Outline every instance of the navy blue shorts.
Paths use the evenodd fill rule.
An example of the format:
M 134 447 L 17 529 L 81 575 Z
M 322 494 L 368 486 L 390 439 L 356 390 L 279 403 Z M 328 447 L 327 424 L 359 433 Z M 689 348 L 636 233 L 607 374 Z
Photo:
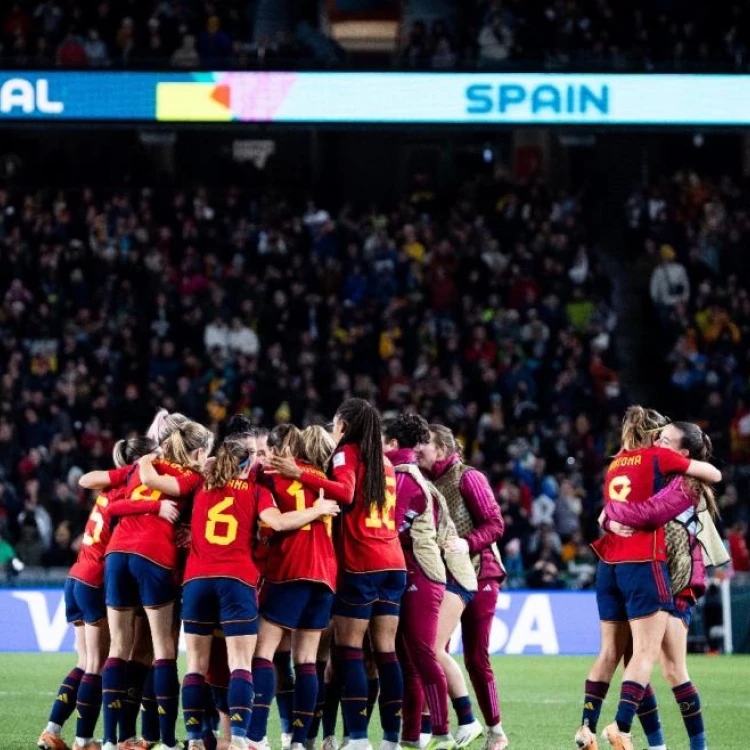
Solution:
M 609 622 L 621 622 L 647 617 L 661 610 L 672 613 L 674 606 L 667 564 L 660 562 L 647 562 L 607 564 L 600 560 L 597 570 L 596 590 L 600 621 Z
M 476 592 L 469 591 L 454 581 L 449 581 L 446 585 L 446 593 L 449 592 L 457 596 L 462 600 L 464 607 L 468 607 L 474 597 Z
M 344 573 L 342 582 L 334 599 L 333 615 L 367 620 L 380 616 L 399 616 L 400 602 L 406 586 L 406 571 L 384 571 L 371 573 Z
M 264 619 L 285 629 L 298 630 L 323 630 L 329 627 L 334 594 L 326 584 L 304 581 L 296 581 L 276 583 L 266 581 L 262 589 L 260 610 Z
M 73 578 L 68 577 L 65 582 L 64 593 L 67 623 L 84 624 L 95 624 L 106 619 L 107 614 L 103 587 L 91 586 Z
M 176 593 L 173 571 L 162 567 L 136 554 L 119 552 L 114 552 L 106 556 L 105 573 L 106 603 L 108 607 L 123 609 L 142 607 L 160 607 L 174 602 Z
M 679 596 L 674 599 L 674 609 L 671 615 L 681 620 L 685 627 L 689 629 L 692 619 L 695 607 L 695 602 L 692 598 L 681 597 Z
M 232 578 L 224 577 L 194 579 L 184 584 L 182 612 L 185 633 L 210 637 L 219 624 L 227 637 L 250 635 L 256 635 L 258 631 L 258 612 L 256 590 L 253 586 Z

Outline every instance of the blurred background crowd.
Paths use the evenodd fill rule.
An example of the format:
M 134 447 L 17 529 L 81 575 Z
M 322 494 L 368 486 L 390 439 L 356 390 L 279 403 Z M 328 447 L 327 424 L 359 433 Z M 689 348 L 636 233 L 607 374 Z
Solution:
M 397 15 L 399 23 L 377 63 L 424 69 L 515 67 L 557 69 L 574 67 L 632 70 L 747 70 L 750 35 L 750 9 L 738 0 L 723 0 L 710 4 L 694 0 L 462 0 L 411 0 Z M 82 0 L 7 0 L 0 11 L 0 56 L 6 66 L 32 67 L 225 68 L 333 66 L 366 64 L 373 59 L 338 44 L 333 7 L 396 6 L 400 3 L 320 3 L 313 0 L 103 0 L 88 3 Z
M 590 241 L 582 197 L 552 192 L 535 180 L 519 183 L 502 176 L 446 200 L 418 175 L 413 190 L 388 210 L 357 211 L 345 204 L 336 214 L 311 202 L 297 207 L 278 198 L 251 199 L 239 189 L 85 191 L 28 193 L 0 190 L 0 262 L 10 270 L 0 284 L 0 529 L 28 565 L 58 566 L 71 564 L 88 506 L 76 483 L 81 472 L 108 467 L 114 440 L 145 428 L 158 406 L 180 411 L 218 430 L 228 414 L 245 413 L 257 424 L 327 422 L 342 399 L 352 394 L 374 400 L 385 414 L 411 409 L 454 428 L 468 460 L 487 472 L 506 519 L 504 551 L 512 585 L 546 588 L 590 585 L 594 562 L 586 543 L 596 536 L 603 468 L 618 446 L 620 417 L 628 401 L 621 385 L 612 334 L 617 325 L 611 289 Z M 681 173 L 634 194 L 624 208 L 644 246 L 639 262 L 649 269 L 654 325 L 663 327 L 670 376 L 684 415 L 707 425 L 719 454 L 737 464 L 737 482 L 750 458 L 750 412 L 747 398 L 750 301 L 741 253 L 735 250 L 750 228 L 740 185 Z M 747 511 L 730 471 L 721 502 L 738 569 L 747 569 Z

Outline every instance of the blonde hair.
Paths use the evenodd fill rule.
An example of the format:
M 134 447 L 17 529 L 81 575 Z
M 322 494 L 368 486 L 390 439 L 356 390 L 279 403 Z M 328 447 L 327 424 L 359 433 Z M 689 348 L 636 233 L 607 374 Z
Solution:
M 171 414 L 165 409 L 160 409 L 157 413 L 153 421 L 146 434 L 148 437 L 152 438 L 161 444 L 177 429 L 186 425 L 191 421 L 184 415 L 176 412 Z
M 212 490 L 224 486 L 230 481 L 238 477 L 244 468 L 243 463 L 249 462 L 250 452 L 247 435 L 230 435 L 224 439 L 218 449 L 215 461 L 207 473 L 204 485 L 207 490 Z
M 446 426 L 438 424 L 430 424 L 429 429 L 436 446 L 444 449 L 448 456 L 452 455 L 456 453 L 461 457 L 461 451 L 460 446 L 451 430 Z
M 176 428 L 162 444 L 165 458 L 184 467 L 198 471 L 202 471 L 202 466 L 190 457 L 191 452 L 203 448 L 208 454 L 213 446 L 214 436 L 207 428 L 195 422 L 189 420 L 184 424 Z
M 336 444 L 331 434 L 319 425 L 312 425 L 302 431 L 302 439 L 305 456 L 311 465 L 323 471 L 325 471 L 332 454 L 336 446 Z
M 655 410 L 636 405 L 628 408 L 623 419 L 621 433 L 621 449 L 629 451 L 652 446 L 661 430 L 669 423 L 668 419 Z

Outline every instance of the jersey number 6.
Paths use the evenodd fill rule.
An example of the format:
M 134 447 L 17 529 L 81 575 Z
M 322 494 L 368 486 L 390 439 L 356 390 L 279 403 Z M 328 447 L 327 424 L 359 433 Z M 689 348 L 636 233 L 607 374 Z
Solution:
M 207 517 L 208 519 L 206 526 L 205 533 L 205 537 L 207 541 L 213 544 L 224 546 L 231 544 L 237 538 L 238 526 L 238 520 L 232 515 L 224 512 L 232 506 L 234 502 L 234 497 L 228 497 L 208 509 Z M 217 524 L 225 524 L 226 526 L 224 534 L 217 533 Z

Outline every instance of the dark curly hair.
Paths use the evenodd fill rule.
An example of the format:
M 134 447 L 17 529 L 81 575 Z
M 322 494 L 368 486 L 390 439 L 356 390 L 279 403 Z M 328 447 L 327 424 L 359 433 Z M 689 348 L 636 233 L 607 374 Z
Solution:
M 236 435 L 254 435 L 254 428 L 252 422 L 244 415 L 237 414 L 231 417 L 227 423 L 225 429 L 225 437 Z
M 395 439 L 401 448 L 412 448 L 419 444 L 429 442 L 430 438 L 429 426 L 426 420 L 418 414 L 408 413 L 403 413 L 387 423 L 384 429 L 384 438 L 388 441 Z

